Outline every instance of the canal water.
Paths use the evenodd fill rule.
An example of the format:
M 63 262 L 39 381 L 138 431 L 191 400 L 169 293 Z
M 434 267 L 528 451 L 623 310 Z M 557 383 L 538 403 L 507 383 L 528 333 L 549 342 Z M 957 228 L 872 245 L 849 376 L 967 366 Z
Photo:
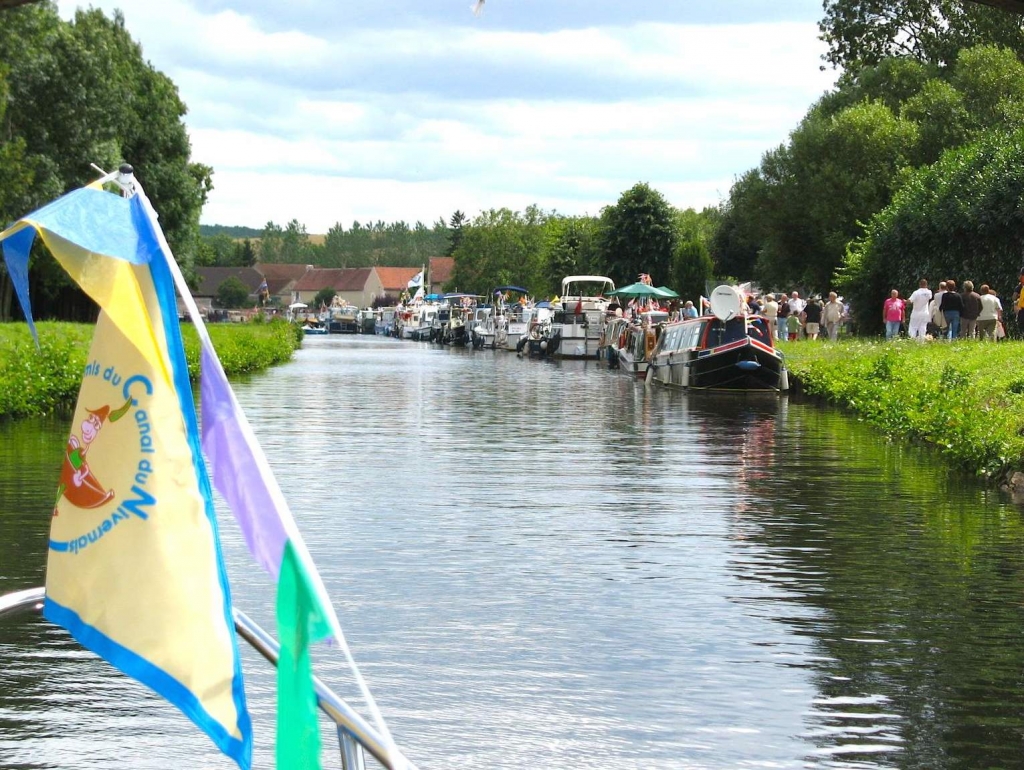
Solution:
M 1024 759 L 1024 538 L 1021 511 L 995 492 L 953 474 L 927 452 L 893 445 L 847 416 L 774 397 L 711 397 L 652 390 L 590 362 L 536 362 L 503 353 L 443 349 L 377 337 L 310 337 L 293 362 L 235 385 L 335 602 L 355 656 L 398 741 L 420 768 L 965 768 L 1022 766 Z M 0 620 L 0 768 L 229 768 L 204 737 L 170 706 L 116 672 L 39 619 Z M 47 522 L 69 421 L 54 419 L 0 424 L 0 593 L 43 583 Z M 236 604 L 273 630 L 274 587 L 246 555 L 237 526 L 221 509 L 221 527 Z M 273 766 L 274 679 L 270 668 L 246 651 L 244 665 L 257 736 L 256 766 Z M 362 704 L 336 647 L 317 650 L 317 671 L 357 708 Z M 324 747 L 325 767 L 338 767 L 337 756 Z

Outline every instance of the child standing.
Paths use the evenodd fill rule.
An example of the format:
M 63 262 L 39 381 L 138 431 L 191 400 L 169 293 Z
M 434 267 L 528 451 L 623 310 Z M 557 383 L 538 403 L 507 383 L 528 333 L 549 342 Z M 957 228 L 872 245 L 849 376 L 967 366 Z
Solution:
M 787 328 L 789 340 L 794 341 L 798 339 L 798 337 L 800 326 L 800 320 L 797 314 L 791 312 L 786 319 Z

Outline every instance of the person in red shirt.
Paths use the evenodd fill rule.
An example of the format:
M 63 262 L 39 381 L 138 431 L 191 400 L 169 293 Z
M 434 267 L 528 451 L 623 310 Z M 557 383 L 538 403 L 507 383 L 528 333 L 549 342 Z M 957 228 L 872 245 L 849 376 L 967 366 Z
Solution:
M 890 297 L 885 301 L 883 308 L 883 320 L 885 324 L 885 332 L 887 341 L 898 337 L 903 320 L 905 308 L 905 301 L 899 298 L 899 292 L 894 288 L 890 293 Z

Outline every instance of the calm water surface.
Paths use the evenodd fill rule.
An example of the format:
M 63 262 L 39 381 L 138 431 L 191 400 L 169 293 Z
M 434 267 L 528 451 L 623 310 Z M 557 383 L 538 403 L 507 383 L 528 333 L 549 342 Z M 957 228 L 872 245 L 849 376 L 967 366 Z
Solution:
M 707 397 L 650 390 L 593 363 L 524 361 L 510 354 L 439 349 L 377 337 L 310 338 L 293 363 L 236 385 L 329 588 L 355 655 L 398 741 L 421 768 L 964 768 L 1024 766 L 1024 530 L 1020 510 L 992 492 L 952 475 L 925 452 L 892 446 L 850 418 L 775 398 Z M 34 618 L 0 622 L 0 768 L 231 768 L 182 715 L 74 644 L 64 632 Z M 68 426 L 67 419 L 0 424 L 0 592 L 43 584 L 47 521 Z M 221 511 L 221 527 L 236 604 L 273 630 L 273 585 L 251 562 L 232 519 Z M 274 684 L 271 669 L 246 651 L 244 662 L 257 734 L 256 766 L 272 767 Z M 358 708 L 359 697 L 336 648 L 318 650 L 317 671 Z M 325 749 L 325 766 L 338 766 L 337 756 Z

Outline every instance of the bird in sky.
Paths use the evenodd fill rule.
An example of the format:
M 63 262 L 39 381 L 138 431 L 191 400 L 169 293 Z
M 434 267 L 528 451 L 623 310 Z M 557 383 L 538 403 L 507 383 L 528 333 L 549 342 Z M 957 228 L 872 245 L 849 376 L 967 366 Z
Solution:
M 485 4 L 485 0 L 479 0 L 470 8 L 475 16 L 479 16 L 482 12 L 483 8 Z

